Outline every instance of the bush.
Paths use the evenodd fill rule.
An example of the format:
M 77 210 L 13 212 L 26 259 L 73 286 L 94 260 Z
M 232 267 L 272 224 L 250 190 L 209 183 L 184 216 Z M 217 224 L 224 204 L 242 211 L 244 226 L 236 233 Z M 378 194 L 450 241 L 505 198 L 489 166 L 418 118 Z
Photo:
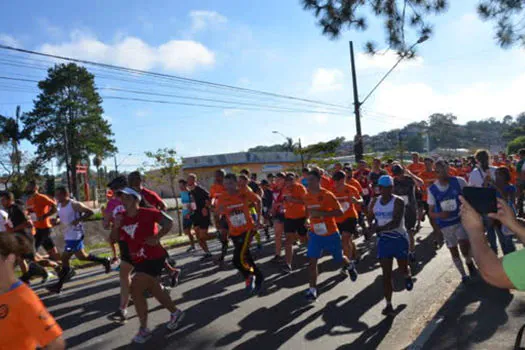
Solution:
M 516 154 L 521 148 L 525 148 L 525 136 L 521 136 L 516 138 L 515 139 L 508 143 L 507 149 L 507 153 L 510 154 Z

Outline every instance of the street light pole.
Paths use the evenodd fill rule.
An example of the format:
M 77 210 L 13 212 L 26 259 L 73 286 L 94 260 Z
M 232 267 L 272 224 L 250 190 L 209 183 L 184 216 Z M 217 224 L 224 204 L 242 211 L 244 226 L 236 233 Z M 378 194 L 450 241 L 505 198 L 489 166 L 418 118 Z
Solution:
M 356 162 L 358 162 L 363 159 L 363 154 L 364 150 L 362 138 L 360 108 L 379 86 L 388 76 L 400 63 L 400 62 L 408 56 L 403 54 L 394 65 L 373 88 L 362 101 L 359 101 L 357 83 L 353 43 L 352 41 L 349 42 L 350 50 L 351 67 L 353 87 L 354 110 L 356 121 L 356 132 L 357 136 L 354 145 L 354 150 Z M 415 46 L 424 42 L 429 38 L 426 34 L 425 36 L 420 37 L 418 41 L 411 46 L 407 51 L 411 51 Z

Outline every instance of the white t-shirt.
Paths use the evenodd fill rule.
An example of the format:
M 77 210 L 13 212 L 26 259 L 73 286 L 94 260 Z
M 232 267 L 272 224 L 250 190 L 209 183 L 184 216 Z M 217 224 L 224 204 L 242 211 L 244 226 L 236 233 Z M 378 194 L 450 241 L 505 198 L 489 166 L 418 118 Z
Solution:
M 489 168 L 488 172 L 483 171 L 482 169 L 477 166 L 474 169 L 469 175 L 469 186 L 476 187 L 483 187 L 483 183 L 485 178 L 487 174 L 488 173 L 492 179 L 493 180 L 495 180 L 495 172 L 497 168 L 493 166 L 489 166 Z
M 0 209 L 0 232 L 6 232 L 6 228 L 8 220 L 8 215 L 5 211 Z
M 436 200 L 434 196 L 431 192 L 430 189 L 430 185 L 428 190 L 427 191 L 428 195 L 427 200 L 427 202 L 429 206 L 433 206 L 436 204 Z M 439 191 L 444 192 L 449 188 L 449 184 L 443 185 L 438 181 L 440 180 L 437 180 L 433 183 L 438 187 Z M 459 177 L 455 177 L 458 181 L 461 188 L 462 189 L 467 186 L 466 182 L 463 178 Z

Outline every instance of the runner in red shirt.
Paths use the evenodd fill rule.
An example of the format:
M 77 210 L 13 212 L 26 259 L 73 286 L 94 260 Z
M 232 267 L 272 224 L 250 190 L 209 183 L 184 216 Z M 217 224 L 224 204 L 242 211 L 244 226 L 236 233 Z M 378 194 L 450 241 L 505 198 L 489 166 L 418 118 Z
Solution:
M 120 190 L 125 211 L 116 221 L 116 226 L 119 230 L 120 235 L 127 243 L 131 260 L 135 270 L 131 285 L 131 290 L 135 307 L 140 323 L 139 331 L 133 339 L 135 343 L 143 344 L 152 336 L 152 332 L 147 328 L 148 308 L 144 292 L 149 291 L 161 305 L 170 311 L 170 319 L 167 325 L 168 329 L 175 330 L 185 314 L 176 307 L 170 296 L 163 291 L 159 278 L 164 267 L 167 253 L 160 243 L 160 239 L 169 232 L 173 225 L 173 220 L 167 215 L 154 208 L 141 208 L 139 204 L 143 197 L 136 191 L 129 187 Z M 113 239 L 119 239 L 114 235 Z

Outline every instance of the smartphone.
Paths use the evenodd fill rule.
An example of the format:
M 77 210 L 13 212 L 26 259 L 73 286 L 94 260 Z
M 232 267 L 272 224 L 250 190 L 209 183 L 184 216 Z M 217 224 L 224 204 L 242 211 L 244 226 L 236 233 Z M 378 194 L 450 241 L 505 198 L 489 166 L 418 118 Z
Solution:
M 489 213 L 493 213 L 497 212 L 497 207 L 496 190 L 492 188 L 464 187 L 463 190 L 463 196 L 472 207 L 480 214 L 484 215 Z

